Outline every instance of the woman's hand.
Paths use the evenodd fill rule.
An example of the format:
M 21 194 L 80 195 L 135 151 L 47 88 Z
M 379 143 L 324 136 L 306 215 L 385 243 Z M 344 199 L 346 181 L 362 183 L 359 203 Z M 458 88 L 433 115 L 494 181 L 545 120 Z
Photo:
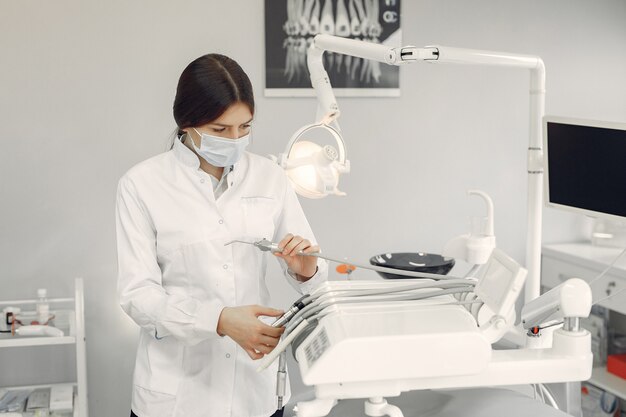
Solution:
M 278 245 L 282 252 L 274 252 L 275 256 L 283 259 L 287 264 L 290 270 L 301 277 L 305 281 L 313 276 L 317 270 L 317 257 L 297 255 L 300 251 L 308 253 L 320 252 L 319 246 L 312 246 L 310 241 L 305 239 L 300 236 L 295 236 L 291 234 L 287 234 L 279 243 Z
M 218 323 L 217 330 L 218 334 L 228 336 L 243 348 L 254 361 L 262 358 L 276 347 L 285 328 L 276 328 L 266 325 L 257 318 L 260 316 L 278 317 L 282 315 L 283 311 L 256 305 L 248 305 L 250 306 L 230 307 L 225 307 L 222 311 Z

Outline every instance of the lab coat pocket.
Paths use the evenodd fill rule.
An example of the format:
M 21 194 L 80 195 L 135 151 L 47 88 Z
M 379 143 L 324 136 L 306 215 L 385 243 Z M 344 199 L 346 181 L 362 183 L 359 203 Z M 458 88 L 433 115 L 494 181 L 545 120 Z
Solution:
M 224 287 L 226 283 L 224 278 L 228 276 L 228 272 L 223 267 L 231 252 L 230 247 L 224 247 L 224 239 L 207 239 L 187 244 L 166 255 L 161 266 L 163 274 L 163 285 L 169 294 L 189 301 L 194 300 L 210 301 L 223 296 L 223 292 L 229 289 Z M 183 314 L 191 314 L 184 311 Z
M 271 240 L 273 239 L 275 230 L 275 219 L 279 213 L 279 209 L 277 201 L 270 197 L 261 197 L 257 196 L 253 197 L 241 197 L 241 205 L 243 213 L 245 236 L 255 239 L 265 238 Z
M 135 385 L 145 389 L 163 394 L 176 395 L 183 373 L 182 369 L 183 361 L 183 348 L 182 344 L 172 337 L 156 340 L 143 333 L 139 345 L 139 350 L 135 372 Z

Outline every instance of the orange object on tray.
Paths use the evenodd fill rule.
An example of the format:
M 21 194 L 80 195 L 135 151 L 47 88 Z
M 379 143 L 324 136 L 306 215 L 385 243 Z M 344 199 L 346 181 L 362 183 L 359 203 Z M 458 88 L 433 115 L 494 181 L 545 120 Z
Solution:
M 341 264 L 336 267 L 336 271 L 341 274 L 349 274 L 353 272 L 357 268 L 353 265 L 345 264 Z
M 626 379 L 626 354 L 620 354 L 616 355 L 609 355 L 607 361 L 607 372 L 611 373 L 624 379 Z

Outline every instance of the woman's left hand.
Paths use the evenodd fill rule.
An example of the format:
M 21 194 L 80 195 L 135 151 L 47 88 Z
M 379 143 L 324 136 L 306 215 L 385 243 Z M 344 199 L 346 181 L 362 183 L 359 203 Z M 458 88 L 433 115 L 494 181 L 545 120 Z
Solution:
M 316 273 L 317 267 L 317 257 L 311 256 L 306 256 L 298 255 L 299 252 L 309 253 L 320 252 L 319 246 L 312 246 L 310 241 L 299 236 L 295 236 L 291 234 L 287 234 L 279 243 L 278 245 L 282 252 L 274 252 L 275 256 L 283 259 L 287 264 L 290 270 L 305 280 L 309 279 Z

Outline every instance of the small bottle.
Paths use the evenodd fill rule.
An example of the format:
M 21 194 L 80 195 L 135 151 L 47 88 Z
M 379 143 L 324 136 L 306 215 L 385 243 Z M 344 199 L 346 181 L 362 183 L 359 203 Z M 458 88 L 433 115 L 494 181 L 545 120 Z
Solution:
M 49 316 L 49 305 L 47 299 L 47 289 L 38 289 L 37 292 L 38 300 L 36 308 L 37 318 L 40 325 L 48 324 Z

